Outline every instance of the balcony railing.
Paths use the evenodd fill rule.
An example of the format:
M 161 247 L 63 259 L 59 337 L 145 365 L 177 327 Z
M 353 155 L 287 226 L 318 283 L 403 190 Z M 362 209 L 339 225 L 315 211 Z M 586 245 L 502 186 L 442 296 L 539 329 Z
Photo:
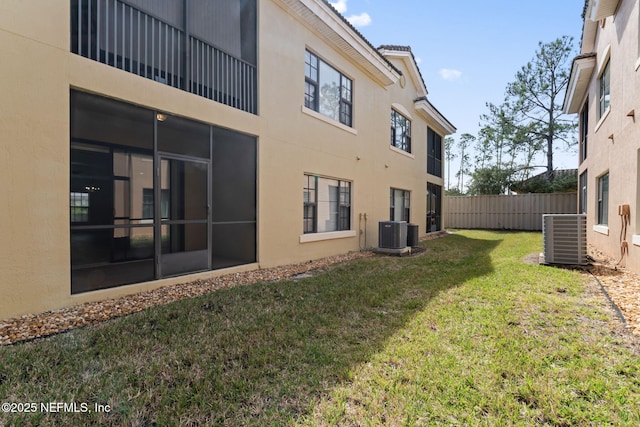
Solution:
M 181 29 L 119 0 L 71 0 L 71 51 L 79 55 L 164 84 L 190 92 L 241 110 L 255 114 L 257 107 L 257 79 L 255 66 L 185 32 Z

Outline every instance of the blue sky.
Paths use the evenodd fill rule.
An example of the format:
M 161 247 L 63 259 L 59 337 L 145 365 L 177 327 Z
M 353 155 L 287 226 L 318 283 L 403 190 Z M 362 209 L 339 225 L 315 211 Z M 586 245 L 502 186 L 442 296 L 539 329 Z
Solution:
M 477 134 L 480 115 L 486 112 L 485 102 L 501 103 L 508 83 L 514 80 L 516 72 L 533 58 L 539 42 L 550 42 L 563 35 L 573 36 L 577 53 L 582 27 L 581 13 L 585 0 L 397 0 L 392 2 L 384 0 L 329 0 L 375 47 L 384 44 L 409 45 L 418 61 L 429 93 L 429 100 L 457 127 L 456 140 L 463 133 Z M 553 158 L 556 168 L 576 168 L 577 160 L 575 154 L 556 153 Z

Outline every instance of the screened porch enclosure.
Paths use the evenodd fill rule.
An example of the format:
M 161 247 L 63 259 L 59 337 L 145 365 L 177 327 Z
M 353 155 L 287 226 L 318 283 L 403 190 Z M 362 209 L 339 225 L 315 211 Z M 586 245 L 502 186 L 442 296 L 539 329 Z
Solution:
M 72 293 L 76 293 L 255 262 L 256 258 L 256 139 L 251 136 L 86 93 L 71 91 L 70 236 Z

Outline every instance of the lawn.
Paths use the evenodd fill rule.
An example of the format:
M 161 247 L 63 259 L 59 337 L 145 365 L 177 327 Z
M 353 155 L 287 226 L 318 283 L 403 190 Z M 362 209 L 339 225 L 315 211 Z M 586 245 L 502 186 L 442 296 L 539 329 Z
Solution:
M 0 425 L 226 425 L 230 426 L 377 425 L 640 425 L 640 352 L 618 328 L 602 297 L 592 292 L 579 272 L 523 263 L 523 257 L 541 249 L 541 234 L 465 231 L 423 243 L 428 251 L 413 258 L 370 257 L 335 266 L 303 279 L 241 286 L 162 306 L 92 327 L 73 331 L 45 339 L 0 348 L 0 402 L 24 410 L 19 404 L 36 403 L 36 413 L 0 413 Z

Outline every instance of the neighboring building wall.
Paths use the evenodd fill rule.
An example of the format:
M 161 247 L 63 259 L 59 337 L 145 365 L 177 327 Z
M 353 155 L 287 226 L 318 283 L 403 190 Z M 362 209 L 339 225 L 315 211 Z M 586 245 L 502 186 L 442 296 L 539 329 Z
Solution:
M 640 44 L 638 30 L 640 18 L 640 12 L 637 0 L 608 0 L 599 2 L 588 1 L 583 32 L 581 55 L 574 60 L 570 85 L 565 100 L 565 111 L 578 114 L 580 124 L 579 209 L 586 209 L 588 242 L 613 259 L 621 258 L 621 237 L 628 243 L 628 254 L 623 262 L 634 271 L 640 272 L 640 217 L 638 213 L 640 194 L 640 128 L 638 123 L 640 112 L 640 73 Z M 618 215 L 620 205 L 628 205 L 630 209 L 630 223 L 625 235 L 623 228 L 623 217 Z
M 426 90 L 409 52 L 401 50 L 383 60 L 322 1 L 275 0 L 258 2 L 258 46 L 256 115 L 250 105 L 227 106 L 181 87 L 181 80 L 169 73 L 159 78 L 176 83 L 174 87 L 70 52 L 70 1 L 54 0 L 41 4 L 10 0 L 0 13 L 0 49 L 4 56 L 0 129 L 3 136 L 0 160 L 3 199 L 0 256 L 0 319 L 129 294 L 217 274 L 304 261 L 361 249 L 377 245 L 377 221 L 389 220 L 391 188 L 410 192 L 410 221 L 419 224 L 421 234 L 427 233 L 427 183 L 442 187 L 442 178 L 427 173 L 427 136 L 429 127 L 442 137 L 456 130 L 426 101 Z M 83 250 L 70 236 L 104 228 L 102 224 L 82 225 L 82 202 L 70 215 L 70 193 L 82 193 L 82 174 L 75 182 L 72 157 L 94 149 L 82 144 L 91 130 L 72 127 L 71 107 L 86 94 L 95 95 L 99 104 L 111 99 L 127 107 L 138 106 L 157 129 L 145 144 L 161 139 L 163 125 L 153 113 L 188 118 L 189 123 L 201 123 L 213 138 L 213 154 L 201 157 L 213 182 L 226 173 L 232 174 L 236 165 L 226 162 L 231 146 L 216 148 L 215 139 L 243 135 L 256 142 L 256 233 L 255 262 L 245 260 L 240 266 L 114 287 L 96 285 L 89 273 L 83 280 L 93 291 L 82 288 L 72 294 L 72 266 L 79 263 L 70 253 Z M 305 107 L 305 53 L 307 49 L 353 81 L 352 126 L 343 125 Z M 304 233 L 304 176 L 316 176 L 350 184 L 349 229 L 328 233 Z M 132 175 L 120 174 L 120 182 L 130 178 L 131 204 L 114 202 L 113 211 L 128 210 L 139 222 L 125 234 L 120 227 L 113 238 L 147 240 L 148 213 L 145 209 L 146 170 L 144 165 L 150 158 L 159 163 L 162 155 L 154 147 L 129 159 Z M 395 105 L 412 120 L 410 154 L 390 145 L 390 115 Z M 209 267 L 214 269 L 218 248 L 232 248 L 238 235 L 212 232 Z M 159 200 L 172 180 L 163 163 L 154 196 Z M 369 54 L 355 59 L 348 45 L 339 48 L 336 40 L 346 40 Z M 222 187 L 208 200 L 229 200 Z M 192 175 L 184 174 L 182 184 L 185 189 Z M 243 43 L 234 47 L 243 55 L 247 52 Z M 210 215 L 213 231 L 217 225 L 215 213 Z M 164 208 L 158 205 L 153 212 L 164 216 Z M 70 187 L 70 183 L 79 182 L 80 191 Z M 312 14 L 303 3 L 315 9 Z

